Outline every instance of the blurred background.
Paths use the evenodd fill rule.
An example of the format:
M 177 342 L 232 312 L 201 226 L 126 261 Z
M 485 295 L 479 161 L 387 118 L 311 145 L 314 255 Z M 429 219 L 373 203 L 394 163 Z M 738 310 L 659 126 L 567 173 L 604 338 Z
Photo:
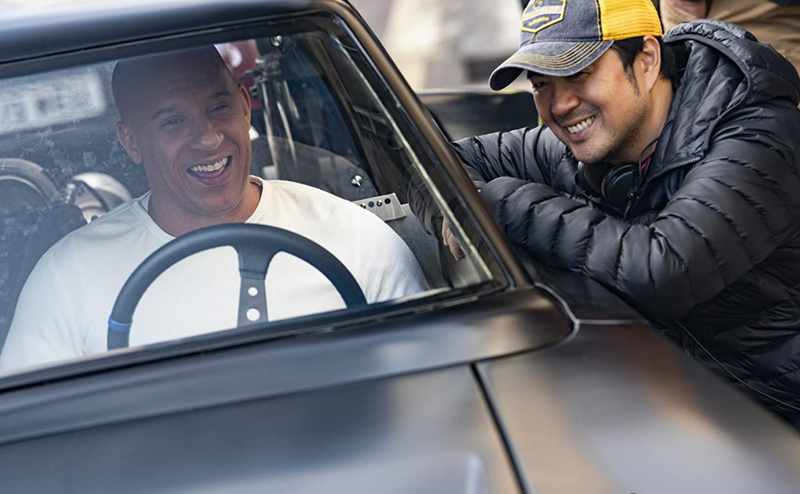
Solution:
M 523 3 L 519 0 L 350 0 L 371 27 L 414 90 L 466 87 L 488 89 L 488 76 L 496 66 L 516 51 Z
M 469 86 L 488 90 L 488 76 L 496 66 L 515 51 L 518 43 L 518 29 L 524 0 L 350 0 L 366 20 L 380 39 L 414 90 L 450 88 Z M 65 0 L 0 0 L 0 7 L 9 15 L 36 7 L 61 4 Z M 85 5 L 103 5 L 109 0 L 80 0 Z M 141 3 L 158 3 L 164 0 L 137 0 Z

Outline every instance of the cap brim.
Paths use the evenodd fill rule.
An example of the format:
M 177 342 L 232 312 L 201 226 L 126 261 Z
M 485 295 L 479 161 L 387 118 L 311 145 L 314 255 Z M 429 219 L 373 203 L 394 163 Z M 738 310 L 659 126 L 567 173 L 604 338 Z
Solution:
M 546 41 L 536 42 L 523 46 L 513 55 L 494 70 L 489 79 L 490 87 L 494 90 L 501 90 L 516 80 L 523 71 L 529 71 L 544 75 L 560 77 L 574 75 L 593 63 L 609 49 L 613 41 L 552 42 Z

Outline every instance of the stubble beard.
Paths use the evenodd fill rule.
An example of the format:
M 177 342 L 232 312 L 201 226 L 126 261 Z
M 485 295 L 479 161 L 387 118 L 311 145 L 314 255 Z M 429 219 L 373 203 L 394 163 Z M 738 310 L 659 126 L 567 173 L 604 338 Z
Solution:
M 622 127 L 616 130 L 602 146 L 598 151 L 582 153 L 571 148 L 573 155 L 580 161 L 586 164 L 594 164 L 603 163 L 615 165 L 630 162 L 630 150 L 639 143 L 646 123 L 647 109 L 644 104 L 640 104 L 637 96 L 637 103 L 634 107 L 634 113 L 623 123 Z M 597 113 L 597 123 L 604 124 L 602 112 Z M 643 150 L 635 149 L 636 154 Z

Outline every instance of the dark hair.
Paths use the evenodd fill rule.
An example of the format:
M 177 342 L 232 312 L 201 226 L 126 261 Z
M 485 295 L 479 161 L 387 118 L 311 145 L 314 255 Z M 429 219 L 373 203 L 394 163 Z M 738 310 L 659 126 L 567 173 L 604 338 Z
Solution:
M 632 66 L 639 53 L 643 51 L 644 45 L 644 37 L 636 37 L 623 40 L 615 41 L 610 48 L 616 51 L 622 63 L 624 68 L 632 79 L 634 75 Z M 661 53 L 661 62 L 660 75 L 662 79 L 671 81 L 674 90 L 676 89 L 679 81 L 679 74 L 675 55 L 670 46 L 665 44 L 661 38 L 656 38 L 659 44 Z

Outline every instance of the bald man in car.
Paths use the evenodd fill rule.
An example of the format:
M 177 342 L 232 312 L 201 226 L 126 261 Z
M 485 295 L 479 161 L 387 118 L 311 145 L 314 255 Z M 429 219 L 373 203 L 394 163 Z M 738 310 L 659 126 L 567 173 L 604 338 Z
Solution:
M 119 290 L 136 267 L 150 254 L 174 238 L 201 228 L 228 223 L 254 223 L 287 229 L 321 245 L 339 259 L 355 277 L 370 304 L 415 294 L 426 290 L 423 274 L 410 249 L 380 218 L 349 202 L 307 185 L 249 177 L 251 150 L 249 133 L 251 102 L 248 90 L 235 82 L 215 48 L 209 47 L 119 62 L 111 83 L 120 116 L 116 135 L 133 162 L 144 167 L 151 191 L 119 207 L 62 239 L 42 257 L 23 288 L 5 348 L 0 356 L 0 370 L 105 352 L 109 315 Z M 220 248 L 196 254 L 170 267 L 149 287 L 136 309 L 130 344 L 137 345 L 181 338 L 236 327 L 239 292 L 238 258 L 232 249 Z M 278 320 L 345 308 L 340 295 L 323 275 L 300 259 L 279 253 L 271 264 L 266 279 L 269 319 Z

